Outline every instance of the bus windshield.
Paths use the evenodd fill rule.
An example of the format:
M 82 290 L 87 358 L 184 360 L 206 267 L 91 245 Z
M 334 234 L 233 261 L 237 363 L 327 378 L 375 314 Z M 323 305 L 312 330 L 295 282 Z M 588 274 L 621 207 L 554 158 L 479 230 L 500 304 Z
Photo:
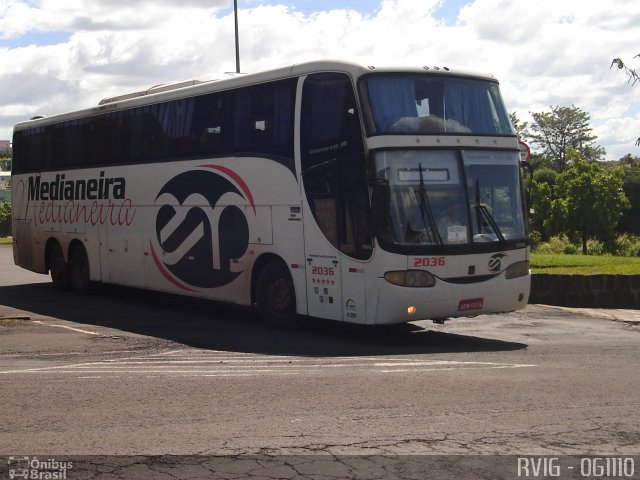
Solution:
M 502 100 L 497 82 L 486 80 L 445 77 L 441 78 L 433 75 L 397 74 L 368 76 L 363 81 L 363 87 L 371 112 L 371 121 L 368 126 L 370 135 L 414 133 L 437 133 L 493 135 L 515 135 Z
M 526 233 L 520 187 L 517 152 L 462 150 L 423 150 L 407 149 L 383 151 L 374 154 L 378 179 L 389 186 L 389 222 L 385 232 L 378 232 L 385 244 L 393 244 L 395 249 L 405 246 L 441 246 L 485 244 L 492 242 L 503 247 L 505 242 L 522 241 L 526 239 Z

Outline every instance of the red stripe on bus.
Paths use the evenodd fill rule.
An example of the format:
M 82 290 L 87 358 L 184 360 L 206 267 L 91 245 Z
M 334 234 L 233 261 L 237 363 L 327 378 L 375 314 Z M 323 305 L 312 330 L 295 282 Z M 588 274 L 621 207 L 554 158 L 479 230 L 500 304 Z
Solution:
M 182 284 L 175 279 L 165 268 L 162 263 L 159 259 L 150 241 L 150 247 L 152 255 L 154 262 L 162 275 L 170 282 L 176 286 L 184 290 L 191 292 L 196 292 L 196 291 Z

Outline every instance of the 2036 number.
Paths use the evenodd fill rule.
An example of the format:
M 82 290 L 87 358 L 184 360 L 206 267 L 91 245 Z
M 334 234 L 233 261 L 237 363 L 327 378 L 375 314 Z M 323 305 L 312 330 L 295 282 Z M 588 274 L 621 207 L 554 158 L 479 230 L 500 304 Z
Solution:
M 414 262 L 414 267 L 427 267 L 444 266 L 446 263 L 446 257 L 423 257 L 421 258 L 416 258 Z
M 325 276 L 335 276 L 335 269 L 331 267 L 317 266 L 313 266 L 312 269 L 312 275 Z

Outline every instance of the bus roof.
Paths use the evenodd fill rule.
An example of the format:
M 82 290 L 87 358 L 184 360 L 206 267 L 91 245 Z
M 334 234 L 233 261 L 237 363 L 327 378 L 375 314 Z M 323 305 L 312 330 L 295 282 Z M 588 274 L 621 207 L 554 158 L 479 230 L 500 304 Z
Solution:
M 317 60 L 252 74 L 225 73 L 218 78 L 209 80 L 191 80 L 151 87 L 147 90 L 139 91 L 102 99 L 96 106 L 70 112 L 58 114 L 49 117 L 39 115 L 15 125 L 14 130 L 17 131 L 74 119 L 172 100 L 262 83 L 270 81 L 300 76 L 323 71 L 344 72 L 356 79 L 363 75 L 374 72 L 383 73 L 429 73 L 437 75 L 478 78 L 495 81 L 495 77 L 489 74 L 476 72 L 459 68 L 444 66 L 372 64 L 357 63 L 341 60 Z

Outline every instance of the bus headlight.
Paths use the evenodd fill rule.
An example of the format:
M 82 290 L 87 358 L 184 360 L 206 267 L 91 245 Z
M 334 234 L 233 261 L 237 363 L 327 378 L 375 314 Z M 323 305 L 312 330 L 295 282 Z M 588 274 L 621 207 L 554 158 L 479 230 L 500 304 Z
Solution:
M 384 277 L 386 281 L 395 285 L 407 287 L 432 287 L 435 283 L 435 277 L 429 272 L 421 270 L 407 270 L 403 271 L 392 271 L 384 273 Z
M 511 265 L 506 269 L 505 274 L 505 278 L 508 279 L 516 278 L 528 275 L 529 271 L 529 261 L 520 261 L 522 262 L 517 262 Z

